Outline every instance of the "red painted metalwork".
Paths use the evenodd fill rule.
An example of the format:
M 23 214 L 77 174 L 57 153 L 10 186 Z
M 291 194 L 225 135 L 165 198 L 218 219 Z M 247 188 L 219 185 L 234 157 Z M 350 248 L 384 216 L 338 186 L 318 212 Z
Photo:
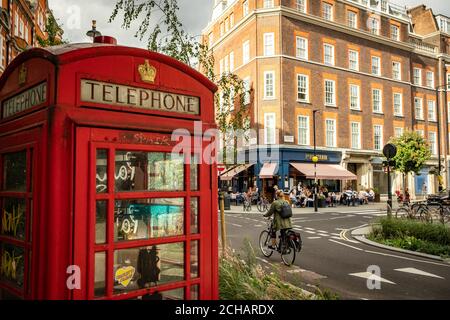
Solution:
M 32 49 L 20 55 L 8 66 L 0 80 L 0 100 L 2 104 L 0 123 L 0 216 L 5 215 L 4 203 L 25 198 L 25 239 L 18 239 L 15 233 L 9 234 L 0 229 L 0 256 L 13 247 L 24 249 L 24 274 L 2 274 L 11 264 L 0 265 L 0 298 L 50 299 L 130 299 L 153 293 L 183 288 L 185 298 L 190 300 L 193 286 L 199 286 L 199 299 L 218 299 L 218 285 L 217 166 L 201 163 L 198 168 L 198 189 L 191 190 L 191 165 L 184 164 L 184 189 L 179 191 L 140 191 L 120 192 L 115 189 L 116 151 L 124 150 L 131 152 L 170 152 L 176 142 L 171 141 L 171 132 L 182 127 L 192 136 L 187 138 L 194 142 L 194 121 L 202 121 L 201 132 L 215 127 L 213 104 L 216 86 L 198 72 L 179 62 L 166 56 L 144 50 L 114 45 L 113 38 L 104 37 L 93 44 L 79 44 L 47 49 Z M 183 279 L 118 294 L 114 293 L 115 254 L 122 250 L 172 243 L 184 243 L 183 263 Z M 124 199 L 184 199 L 183 234 L 170 237 L 123 241 L 114 240 L 116 202 Z M 194 115 L 81 101 L 81 79 L 196 97 L 200 98 L 200 115 Z M 26 152 L 26 191 L 12 191 L 5 188 L 5 159 L 22 151 Z M 96 201 L 106 201 L 105 242 L 96 244 Z M 97 150 L 105 150 L 107 182 L 105 193 L 97 193 Z M 95 252 L 105 254 L 105 268 L 104 294 L 95 295 L 94 288 L 98 274 L 95 263 Z M 81 288 L 69 290 L 67 268 L 72 265 L 79 266 L 81 273 Z M 138 70 L 146 61 L 157 70 L 153 83 L 143 81 Z M 198 233 L 191 233 L 191 198 L 197 198 L 199 208 Z M 191 278 L 191 241 L 197 241 L 199 277 Z M 28 104 L 25 97 L 37 99 L 37 93 L 27 94 L 46 83 L 44 102 Z M 209 142 L 201 140 L 200 147 L 192 149 L 192 154 L 202 155 Z M 12 107 L 5 111 L 7 101 Z

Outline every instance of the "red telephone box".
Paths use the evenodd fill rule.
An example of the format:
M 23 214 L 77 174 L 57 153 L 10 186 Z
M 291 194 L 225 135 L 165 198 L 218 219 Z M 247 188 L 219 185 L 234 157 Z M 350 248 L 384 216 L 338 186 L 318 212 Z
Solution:
M 14 60 L 0 79 L 1 118 L 0 125 L 0 299 L 218 299 L 217 167 L 200 160 L 209 143 L 201 134 L 215 126 L 213 104 L 216 86 L 198 72 L 171 58 L 145 50 L 102 43 L 69 45 L 45 49 L 30 49 Z M 170 155 L 181 139 L 172 139 L 172 132 L 180 127 L 186 135 L 180 137 L 192 142 L 192 150 L 177 157 Z M 201 133 L 193 136 L 200 121 Z

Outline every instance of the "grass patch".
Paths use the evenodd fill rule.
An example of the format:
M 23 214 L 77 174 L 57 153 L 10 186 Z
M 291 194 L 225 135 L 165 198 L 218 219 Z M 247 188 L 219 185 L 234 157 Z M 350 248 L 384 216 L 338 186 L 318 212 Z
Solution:
M 228 249 L 222 253 L 219 263 L 219 289 L 220 299 L 225 300 L 306 300 L 329 299 L 335 299 L 338 297 L 327 291 L 318 290 L 312 295 L 284 281 L 280 273 L 276 272 L 267 273 L 257 262 L 255 253 L 250 241 L 246 240 L 244 243 L 243 254 L 235 253 Z
M 450 227 L 440 224 L 425 223 L 415 220 L 410 220 L 391 218 L 381 218 L 379 227 L 375 227 L 373 231 L 368 237 L 368 239 L 377 242 L 387 245 L 413 251 L 436 255 L 446 258 L 450 256 Z

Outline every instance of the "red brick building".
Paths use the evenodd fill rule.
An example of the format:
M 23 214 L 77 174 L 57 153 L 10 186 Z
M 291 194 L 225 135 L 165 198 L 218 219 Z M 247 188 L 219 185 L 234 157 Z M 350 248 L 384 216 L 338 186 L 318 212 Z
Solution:
M 433 156 L 421 175 L 409 177 L 408 184 L 413 193 L 420 194 L 422 190 L 431 193 L 437 190 L 437 179 L 428 172 L 437 166 L 438 150 L 441 151 L 442 174 L 447 186 L 448 182 L 449 137 L 448 116 L 450 107 L 442 90 L 450 68 L 450 19 L 441 15 L 437 16 L 425 6 L 419 6 L 408 10 L 389 1 L 347 0 L 216 0 L 212 18 L 203 33 L 214 53 L 217 73 L 232 72 L 240 76 L 252 90 L 251 109 L 252 127 L 262 132 L 257 139 L 251 139 L 249 149 L 265 149 L 271 146 L 279 146 L 281 155 L 269 184 L 276 183 L 285 189 L 309 179 L 296 169 L 297 163 L 309 163 L 313 142 L 313 110 L 318 110 L 316 121 L 316 133 L 321 165 L 336 164 L 357 175 L 357 180 L 340 182 L 330 180 L 321 182 L 337 190 L 350 183 L 357 190 L 377 186 L 382 194 L 387 193 L 387 180 L 381 164 L 382 158 L 381 149 L 392 136 L 399 135 L 405 130 L 417 130 L 429 141 Z M 402 176 L 394 175 L 393 191 L 402 187 Z M 263 163 L 256 163 L 250 176 L 257 178 Z M 438 120 L 440 120 L 440 140 L 438 136 Z M 243 185 L 252 183 L 251 179 Z
M 49 8 L 47 0 L 0 0 L 1 7 L 0 18 L 0 75 L 9 63 L 19 54 L 30 47 L 39 46 L 38 37 L 46 40 L 47 36 L 45 29 L 47 17 L 52 14 Z

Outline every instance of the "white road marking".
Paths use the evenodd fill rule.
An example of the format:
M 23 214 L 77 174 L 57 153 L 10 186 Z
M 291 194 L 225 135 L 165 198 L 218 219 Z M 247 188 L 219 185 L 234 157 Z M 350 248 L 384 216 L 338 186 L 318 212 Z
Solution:
M 305 229 L 310 230 L 316 230 L 314 228 L 306 227 L 305 228 Z
M 257 228 L 262 227 L 263 227 L 263 225 L 254 225 L 254 227 L 259 227 Z
M 328 237 L 330 236 L 328 234 L 318 233 L 319 236 Z
M 305 230 L 305 232 L 312 234 L 316 234 L 316 232 L 312 231 Z
M 337 236 L 333 236 L 330 238 L 338 240 L 343 240 L 341 237 Z
M 299 229 L 302 229 L 303 227 L 302 226 L 295 225 L 293 226 Z
M 450 264 L 447 264 L 435 262 L 427 261 L 411 258 L 400 256 L 392 254 L 383 253 L 369 250 L 363 250 L 367 253 L 378 254 L 378 255 L 394 257 L 397 258 L 407 260 L 419 262 L 436 265 L 447 267 L 449 267 L 450 269 Z
M 379 276 L 369 272 L 361 272 L 359 273 L 355 273 L 349 274 L 349 275 L 366 279 L 369 279 L 373 281 L 385 282 L 386 283 L 395 285 L 395 283 L 389 280 L 383 278 Z
M 425 276 L 437 278 L 442 279 L 446 279 L 442 277 L 431 273 L 430 273 L 414 268 L 401 268 L 397 269 L 393 269 L 396 271 L 408 273 Z
M 370 219 L 374 218 L 371 216 L 363 216 L 363 218 Z
M 336 236 L 340 236 L 340 234 L 336 233 L 331 233 L 331 235 Z M 347 229 L 343 229 L 341 230 L 345 230 Z
M 318 230 L 317 229 L 318 232 L 323 233 L 328 233 L 328 231 Z
M 321 237 L 319 236 L 313 236 L 312 237 L 308 237 L 306 238 L 310 240 L 321 239 Z
M 345 246 L 346 246 L 359 251 L 363 251 L 365 250 L 349 245 L 344 243 L 331 239 L 329 239 L 329 241 Z
M 231 223 L 228 222 L 228 224 L 232 225 L 236 227 L 242 227 L 242 225 Z

